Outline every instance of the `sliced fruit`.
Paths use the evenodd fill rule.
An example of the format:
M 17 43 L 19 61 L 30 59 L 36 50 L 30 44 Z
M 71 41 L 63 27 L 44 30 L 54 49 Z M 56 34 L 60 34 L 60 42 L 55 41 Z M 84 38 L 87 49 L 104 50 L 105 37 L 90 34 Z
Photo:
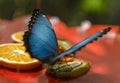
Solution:
M 16 32 L 11 35 L 11 38 L 16 42 L 23 43 L 22 39 L 23 41 L 23 36 L 25 31 L 18 31 L 20 32 Z
M 66 58 L 66 62 L 65 60 L 60 60 L 60 61 L 55 63 L 54 65 L 50 66 L 48 66 L 47 70 L 47 74 L 48 74 L 58 77 L 62 78 L 75 77 L 82 75 L 86 73 L 87 73 L 90 68 L 90 64 L 88 62 L 81 60 L 79 60 L 75 58 L 69 59 L 71 58 L 67 59 Z
M 0 65 L 4 66 L 5 67 L 12 68 L 12 69 L 27 70 L 34 69 L 41 66 L 41 62 L 38 60 L 34 58 L 31 58 L 29 52 L 28 54 L 25 50 L 25 46 L 24 48 L 23 44 L 13 43 L 9 43 L 5 44 L 1 44 L 0 47 Z
M 38 62 L 40 61 L 34 58 L 31 58 L 29 53 L 25 52 L 26 49 L 22 43 L 7 43 L 5 44 L 1 44 L 0 47 L 0 65 L 11 68 L 15 69 L 26 70 L 33 69 L 40 66 L 41 64 L 41 62 Z M 63 40 L 58 40 L 59 48 L 60 51 L 62 52 L 70 48 L 71 46 L 67 41 Z M 73 55 L 72 53 L 71 55 Z
M 67 50 L 73 46 L 67 41 L 62 39 L 58 39 L 57 42 L 58 42 L 58 46 L 60 51 L 63 52 Z

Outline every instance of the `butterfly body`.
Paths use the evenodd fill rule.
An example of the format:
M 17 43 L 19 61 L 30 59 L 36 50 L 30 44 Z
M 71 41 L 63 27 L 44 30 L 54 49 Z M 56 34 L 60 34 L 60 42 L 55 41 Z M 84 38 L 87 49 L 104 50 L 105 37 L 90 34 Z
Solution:
M 53 64 L 59 59 L 63 56 L 66 56 L 70 54 L 75 52 L 83 47 L 89 43 L 95 40 L 99 37 L 106 33 L 111 29 L 109 28 L 102 30 L 99 32 L 88 38 L 81 42 L 80 42 L 66 51 L 62 53 L 58 53 L 58 45 L 56 36 L 51 24 L 47 18 L 40 10 L 36 9 L 33 12 L 31 19 L 31 21 L 30 21 L 28 26 L 29 28 L 29 30 L 25 33 L 23 37 L 24 43 L 26 47 L 28 52 L 30 53 L 32 57 L 38 58 L 40 60 L 44 63 L 51 64 Z

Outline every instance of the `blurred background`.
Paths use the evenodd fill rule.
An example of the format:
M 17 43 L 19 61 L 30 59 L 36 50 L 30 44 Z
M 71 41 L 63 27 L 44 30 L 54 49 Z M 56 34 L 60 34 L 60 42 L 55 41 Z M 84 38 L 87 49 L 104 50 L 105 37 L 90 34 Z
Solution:
M 56 16 L 57 16 L 69 26 L 79 25 L 82 21 L 87 20 L 91 21 L 93 25 L 94 24 L 105 24 L 120 25 L 120 8 L 119 6 L 120 0 L 74 0 L 76 1 L 70 0 L 0 0 L 0 19 L 4 19 L 13 20 L 15 18 L 26 15 L 31 14 L 33 9 L 36 8 L 41 8 L 45 14 L 46 13 L 47 15 Z

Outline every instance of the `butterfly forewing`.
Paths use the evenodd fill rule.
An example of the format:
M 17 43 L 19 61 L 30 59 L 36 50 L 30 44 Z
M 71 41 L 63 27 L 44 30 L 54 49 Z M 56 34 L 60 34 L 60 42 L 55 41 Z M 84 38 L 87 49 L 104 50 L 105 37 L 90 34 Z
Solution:
M 37 23 L 43 24 L 49 27 L 50 28 L 52 28 L 52 26 L 50 22 L 47 17 L 43 14 L 41 13 L 38 17 L 37 19 L 36 17 L 36 22 L 39 22 Z
M 32 15 L 35 15 L 37 16 L 37 17 L 33 19 L 31 19 L 30 23 L 32 23 L 32 20 L 36 19 L 35 20 L 34 22 L 31 26 L 31 30 L 30 28 L 28 32 L 30 33 L 27 35 L 22 36 L 25 38 L 24 40 L 25 44 L 28 44 L 24 46 L 27 46 L 28 51 L 31 53 L 31 56 L 39 59 L 42 61 L 44 61 L 48 59 L 50 57 L 57 55 L 58 51 L 58 46 L 56 36 L 51 24 L 45 15 L 44 15 L 40 12 L 39 11 L 39 15 L 36 15 L 36 12 L 34 11 L 33 13 L 35 12 L 35 14 Z M 27 38 L 27 41 L 25 41 L 26 40 Z M 26 36 L 28 37 L 25 37 Z

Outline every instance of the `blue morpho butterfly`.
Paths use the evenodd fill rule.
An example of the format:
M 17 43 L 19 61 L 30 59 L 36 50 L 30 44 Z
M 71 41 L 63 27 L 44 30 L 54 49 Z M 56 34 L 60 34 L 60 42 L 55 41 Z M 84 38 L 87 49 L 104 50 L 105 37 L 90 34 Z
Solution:
M 68 55 L 75 52 L 83 47 L 94 40 L 95 40 L 99 37 L 100 37 L 104 34 L 108 32 L 111 28 L 110 27 L 100 31 L 100 32 L 97 33 L 88 38 L 83 41 L 79 43 L 78 43 L 66 51 L 61 53 L 58 53 L 58 45 L 55 33 L 53 29 L 51 24 L 47 18 L 39 9 L 35 9 L 33 12 L 31 19 L 28 26 L 29 28 L 30 29 L 26 32 L 25 33 L 23 37 L 25 47 L 26 45 L 27 50 L 31 55 L 33 57 L 38 59 L 44 63 L 51 64 L 53 64 L 63 56 L 67 56 Z

